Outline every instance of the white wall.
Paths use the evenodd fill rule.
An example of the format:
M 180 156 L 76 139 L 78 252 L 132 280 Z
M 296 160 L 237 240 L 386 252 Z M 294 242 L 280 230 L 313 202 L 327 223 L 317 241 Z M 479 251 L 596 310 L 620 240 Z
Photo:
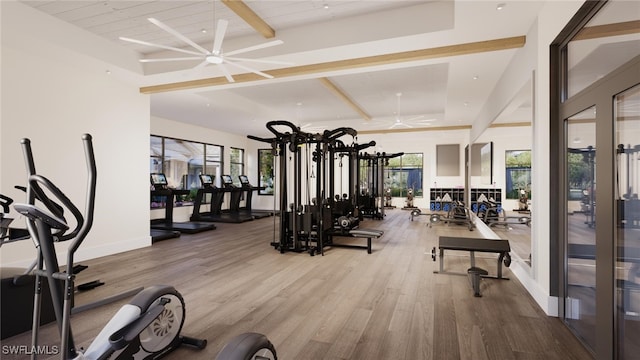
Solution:
M 464 149 L 469 140 L 469 130 L 454 130 L 450 131 L 430 131 L 405 133 L 358 135 L 358 143 L 365 143 L 372 140 L 376 141 L 376 152 L 383 152 L 392 153 L 402 152 L 409 153 L 423 153 L 423 198 L 414 198 L 414 206 L 424 209 L 429 209 L 429 192 L 431 188 L 436 187 L 444 188 L 451 187 L 464 187 L 465 183 L 464 176 Z M 443 144 L 460 144 L 460 161 L 459 176 L 436 176 L 436 146 Z M 391 203 L 397 207 L 404 207 L 406 203 L 404 198 L 394 198 Z
M 88 54 L 68 50 L 68 44 L 57 41 L 81 40 L 94 45 L 110 46 L 105 41 L 91 36 L 21 4 L 13 2 L 1 2 L 2 54 L 1 58 L 0 175 L 0 192 L 13 198 L 18 202 L 25 202 L 24 194 L 14 189 L 13 185 L 26 185 L 25 167 L 20 146 L 20 139 L 26 137 L 31 139 L 38 173 L 46 176 L 56 183 L 83 211 L 86 191 L 86 167 L 81 138 L 82 133 L 93 134 L 98 173 L 94 227 L 76 256 L 78 260 L 97 257 L 150 245 L 148 201 L 148 182 L 149 132 L 149 96 L 139 94 L 137 85 L 124 81 L 122 75 L 133 76 L 130 72 L 109 64 Z M 36 255 L 30 240 L 2 246 L 0 257 L 3 266 L 22 266 L 30 263 Z M 64 253 L 67 244 L 59 244 L 59 253 Z M 16 219 L 15 226 L 24 225 L 23 219 Z
M 550 315 L 558 315 L 558 303 L 557 298 L 550 296 L 550 275 L 549 220 L 548 216 L 550 203 L 543 199 L 549 199 L 549 111 L 549 46 L 554 39 L 583 3 L 582 1 L 550 1 L 545 3 L 536 22 L 527 34 L 526 47 L 520 48 L 489 98 L 489 102 L 483 109 L 479 118 L 475 121 L 471 137 L 475 141 L 510 102 L 512 98 L 533 74 L 534 94 L 532 133 L 532 191 L 534 198 L 544 200 L 535 202 L 532 217 L 532 265 L 530 270 L 524 267 L 512 270 L 545 312 Z M 483 136 L 484 141 L 490 140 Z

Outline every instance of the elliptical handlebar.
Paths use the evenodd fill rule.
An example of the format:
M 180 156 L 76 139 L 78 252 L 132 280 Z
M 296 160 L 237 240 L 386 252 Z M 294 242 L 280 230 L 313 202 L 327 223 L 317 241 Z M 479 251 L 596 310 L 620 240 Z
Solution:
M 8 213 L 10 212 L 10 208 L 9 205 L 14 202 L 13 201 L 12 199 L 8 197 L 1 194 L 0 195 L 0 206 L 2 207 L 3 211 L 3 213 Z
M 30 176 L 29 177 L 29 187 L 34 189 L 34 190 L 42 193 L 43 198 L 42 199 L 45 204 L 53 201 L 41 190 L 40 184 L 42 184 L 55 198 L 61 202 L 63 206 L 70 210 L 77 222 L 75 229 L 73 231 L 56 236 L 59 241 L 65 241 L 74 238 L 81 228 L 84 222 L 82 214 L 66 195 L 55 185 L 48 179 L 40 175 L 35 174 Z
M 91 135 L 84 133 L 82 137 L 87 168 L 87 192 L 85 214 L 85 220 L 82 226 L 79 230 L 71 247 L 70 253 L 75 252 L 89 232 L 92 226 L 94 218 L 95 196 L 96 189 L 97 171 L 95 157 Z
M 72 264 L 73 255 L 87 235 L 92 226 L 95 200 L 96 178 L 97 173 L 91 135 L 87 134 L 82 135 L 87 166 L 88 178 L 86 206 L 84 215 L 73 203 L 55 184 L 45 177 L 41 175 L 35 174 L 35 169 L 33 157 L 29 139 L 22 139 L 23 149 L 28 172 L 29 172 L 27 192 L 30 206 L 34 204 L 36 198 L 40 201 L 56 216 L 64 220 L 62 208 L 64 207 L 71 211 L 76 221 L 76 227 L 70 232 L 60 232 L 54 235 L 58 241 L 74 240 L 68 249 L 69 260 L 68 264 Z M 62 207 L 56 203 L 49 195 L 43 191 L 42 187 L 46 188 L 53 197 L 61 203 Z

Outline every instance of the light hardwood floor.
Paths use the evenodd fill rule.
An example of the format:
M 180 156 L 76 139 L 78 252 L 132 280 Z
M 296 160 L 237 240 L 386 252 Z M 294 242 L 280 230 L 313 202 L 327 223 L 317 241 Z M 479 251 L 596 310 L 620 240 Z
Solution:
M 464 226 L 438 224 L 431 228 L 426 227 L 427 218 L 410 221 L 409 211 L 388 210 L 385 220 L 365 220 L 361 227 L 385 230 L 384 236 L 374 241 L 372 255 L 363 250 L 336 248 L 327 250 L 324 256 L 291 253 L 281 254 L 269 245 L 273 235 L 273 217 L 240 224 L 217 224 L 217 230 L 159 242 L 150 247 L 84 262 L 89 268 L 78 276 L 78 283 L 98 278 L 106 282 L 105 286 L 77 295 L 77 302 L 81 303 L 134 287 L 155 284 L 172 284 L 182 293 L 186 302 L 187 314 L 183 334 L 209 339 L 208 347 L 201 351 L 182 348 L 169 355 L 168 359 L 213 359 L 225 343 L 236 334 L 250 331 L 264 333 L 275 345 L 280 360 L 319 359 L 590 359 L 589 354 L 558 319 L 545 316 L 514 276 L 507 270 L 508 281 L 486 279 L 482 281 L 482 298 L 474 298 L 467 276 L 433 274 L 439 264 L 431 260 L 431 251 L 440 235 L 478 237 L 478 231 L 470 231 Z M 73 330 L 78 344 L 86 346 L 122 302 L 73 316 Z M 470 265 L 466 252 L 445 257 L 447 269 L 464 272 Z M 43 327 L 42 338 L 44 344 L 56 344 L 57 328 L 51 324 Z M 23 334 L 3 341 L 3 345 L 29 345 L 30 334 Z M 478 257 L 478 265 L 495 274 L 495 258 Z

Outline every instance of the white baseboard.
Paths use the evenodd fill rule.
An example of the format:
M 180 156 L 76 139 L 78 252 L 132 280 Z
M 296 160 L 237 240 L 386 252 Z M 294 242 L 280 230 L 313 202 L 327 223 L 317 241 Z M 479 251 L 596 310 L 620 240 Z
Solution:
M 151 246 L 152 242 L 151 236 L 145 236 L 133 239 L 129 238 L 116 242 L 111 242 L 105 245 L 87 246 L 78 250 L 75 257 L 74 262 L 84 261 L 128 251 L 150 246 Z M 30 266 L 34 259 L 24 259 L 12 262 L 3 262 L 1 266 L 6 267 L 26 268 Z M 61 266 L 66 265 L 67 250 L 61 248 L 57 254 L 58 260 Z
M 547 315 L 557 317 L 559 313 L 558 304 L 558 298 L 554 296 L 550 296 L 536 281 L 531 275 L 531 267 L 521 258 L 516 253 L 511 253 L 512 261 L 510 268 L 511 272 L 515 275 L 540 307 Z M 488 226 L 473 213 L 471 214 L 476 225 L 476 230 L 480 232 L 484 238 L 491 239 L 500 239 L 500 237 Z

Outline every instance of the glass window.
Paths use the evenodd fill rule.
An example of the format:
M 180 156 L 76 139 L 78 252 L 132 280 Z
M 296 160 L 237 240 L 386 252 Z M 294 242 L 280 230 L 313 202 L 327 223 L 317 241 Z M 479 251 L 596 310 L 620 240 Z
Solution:
M 214 176 L 216 186 L 220 186 L 219 181 L 221 174 L 222 176 L 223 162 L 223 147 L 216 145 L 206 144 L 205 149 L 205 173 Z
M 164 155 L 164 171 L 170 187 L 178 189 L 195 189 L 199 187 L 199 180 L 198 175 L 203 172 L 204 148 L 204 144 L 175 139 L 165 138 Z
M 531 199 L 531 150 L 507 150 L 505 153 L 506 199 L 521 199 L 521 196 L 526 196 L 526 199 Z
M 163 151 L 163 138 L 156 136 L 151 136 L 150 143 L 150 173 L 162 173 L 163 171 L 162 167 Z
M 409 189 L 413 190 L 414 197 L 423 197 L 423 153 L 406 153 L 399 157 L 389 159 L 389 164 L 385 171 L 384 179 L 385 183 L 385 188 L 390 188 L 392 197 L 406 197 Z
M 567 65 L 568 71 L 567 94 L 569 98 L 591 85 L 613 70 L 637 56 L 640 43 L 640 36 L 637 31 L 640 6 L 637 1 L 609 1 L 605 7 L 594 16 L 584 28 L 572 39 L 567 48 Z
M 258 152 L 259 183 L 260 189 L 258 193 L 260 195 L 274 195 L 274 159 L 273 150 L 269 149 L 259 149 Z
M 167 179 L 168 186 L 172 188 L 184 190 L 191 190 L 189 194 L 185 198 L 179 200 L 190 201 L 195 198 L 196 190 L 201 187 L 199 176 L 201 174 L 219 175 L 223 165 L 222 161 L 223 147 L 221 146 L 151 135 L 150 140 L 150 173 L 164 173 Z
M 235 185 L 241 186 L 239 178 L 240 175 L 244 175 L 244 150 L 237 148 L 231 148 L 230 157 L 230 174 L 234 182 L 234 186 Z

